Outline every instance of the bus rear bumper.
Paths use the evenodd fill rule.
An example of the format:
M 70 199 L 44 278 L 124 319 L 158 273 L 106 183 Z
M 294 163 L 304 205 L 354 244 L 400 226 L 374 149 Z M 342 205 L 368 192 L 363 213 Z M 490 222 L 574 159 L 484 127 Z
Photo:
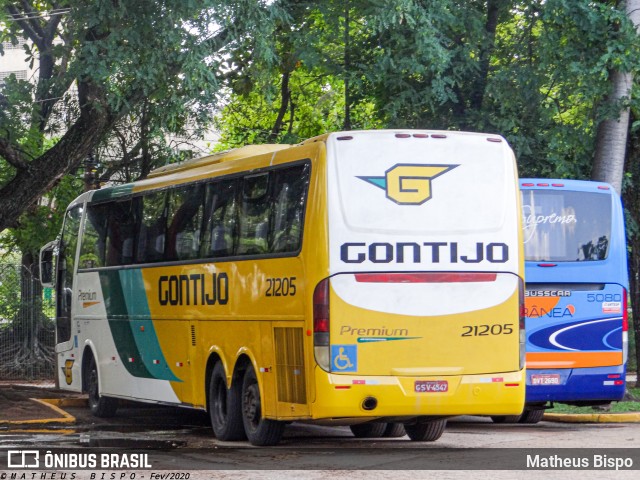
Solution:
M 623 398 L 625 391 L 625 383 L 626 370 L 625 365 L 603 367 L 564 369 L 528 369 L 527 375 L 526 403 L 553 402 L 588 402 L 617 401 Z
M 525 387 L 525 371 L 512 372 L 489 375 L 474 375 L 427 377 L 362 376 L 326 373 L 317 367 L 315 377 L 316 397 L 311 409 L 312 419 L 375 417 L 453 416 L 458 415 L 517 415 L 522 413 L 524 407 Z

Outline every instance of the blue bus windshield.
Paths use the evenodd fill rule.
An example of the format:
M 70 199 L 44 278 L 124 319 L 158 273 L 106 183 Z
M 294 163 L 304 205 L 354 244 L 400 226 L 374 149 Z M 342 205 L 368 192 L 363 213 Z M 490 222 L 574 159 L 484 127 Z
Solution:
M 611 196 L 593 192 L 541 190 L 523 190 L 523 221 L 525 249 L 525 260 L 530 261 L 571 262 L 604 260 L 608 257 L 611 235 Z

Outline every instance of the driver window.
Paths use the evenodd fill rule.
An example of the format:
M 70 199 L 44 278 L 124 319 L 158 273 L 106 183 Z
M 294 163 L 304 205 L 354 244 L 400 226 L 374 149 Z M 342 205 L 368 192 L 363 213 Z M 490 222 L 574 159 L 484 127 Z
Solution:
M 57 336 L 57 343 L 68 341 L 71 336 L 71 308 L 73 296 L 72 292 L 75 269 L 76 248 L 78 241 L 80 222 L 82 215 L 82 206 L 77 206 L 67 211 L 65 217 L 63 228 L 58 262 L 57 305 L 57 318 L 56 322 Z

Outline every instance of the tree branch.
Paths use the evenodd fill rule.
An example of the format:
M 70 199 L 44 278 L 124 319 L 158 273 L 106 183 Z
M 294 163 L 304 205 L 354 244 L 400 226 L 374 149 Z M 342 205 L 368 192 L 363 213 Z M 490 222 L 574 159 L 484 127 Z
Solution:
M 19 18 L 26 16 L 14 5 L 8 5 L 7 10 L 11 17 L 13 17 L 12 20 L 16 22 L 24 31 L 27 35 L 35 44 L 39 46 L 42 42 L 43 36 L 43 32 L 38 23 L 23 19 Z M 33 12 L 30 9 L 30 12 L 25 12 L 28 13 Z M 34 23 L 36 28 L 34 29 Z
M 14 167 L 19 170 L 28 168 L 28 162 L 24 158 L 21 152 L 13 147 L 9 141 L 4 138 L 0 138 L 0 154 L 8 163 Z
M 34 203 L 42 193 L 50 189 L 61 176 L 77 167 L 82 162 L 95 146 L 112 127 L 117 118 L 108 108 L 104 98 L 104 93 L 100 87 L 92 84 L 80 82 L 78 88 L 86 102 L 81 107 L 80 116 L 76 122 L 54 146 L 42 155 L 29 163 L 26 168 L 20 168 L 12 180 L 5 184 L 0 190 L 0 204 L 4 206 L 0 211 L 0 231 L 13 224 L 26 207 Z

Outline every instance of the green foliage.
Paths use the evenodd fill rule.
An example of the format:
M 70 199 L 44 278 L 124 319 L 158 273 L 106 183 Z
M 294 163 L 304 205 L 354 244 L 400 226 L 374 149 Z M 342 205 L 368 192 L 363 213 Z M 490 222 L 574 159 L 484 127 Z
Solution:
M 329 78 L 308 71 L 301 65 L 291 76 L 290 84 L 292 100 L 295 105 L 295 113 L 293 118 L 289 114 L 285 119 L 288 128 L 282 131 L 273 139 L 271 135 L 273 125 L 278 114 L 279 102 L 266 100 L 257 90 L 244 95 L 233 95 L 230 102 L 216 119 L 216 127 L 221 133 L 221 137 L 215 149 L 220 151 L 248 144 L 271 143 L 294 143 L 330 131 L 341 130 L 343 121 L 344 99 L 343 93 L 344 84 L 339 79 Z M 360 128 L 378 128 L 381 124 L 375 119 L 373 103 L 356 105 L 353 112 L 354 122 Z M 274 82 L 279 81 L 280 77 L 275 77 Z
M 20 212 L 34 203 L 57 178 L 76 169 L 101 141 L 106 149 L 117 145 L 122 153 L 121 164 L 138 175 L 144 175 L 155 165 L 166 161 L 163 155 L 176 153 L 163 140 L 171 134 L 201 133 L 212 118 L 227 71 L 224 64 L 231 53 L 248 47 L 252 53 L 249 65 L 269 65 L 273 55 L 270 39 L 274 26 L 285 16 L 280 9 L 266 1 L 234 0 L 142 0 L 134 2 L 115 2 L 103 0 L 24 1 L 0 0 L 3 23 L 0 40 L 16 43 L 20 37 L 29 38 L 24 54 L 26 61 L 38 69 L 37 84 L 9 79 L 3 88 L 0 101 L 0 197 L 8 197 L 13 183 L 33 181 L 26 187 L 21 185 L 21 192 L 29 191 L 29 198 L 0 210 L 0 229 L 16 223 Z M 42 148 L 53 133 L 57 144 Z M 104 172 L 111 176 L 119 167 L 109 166 Z M 38 162 L 45 157 L 49 163 Z
M 20 217 L 18 228 L 7 229 L 0 237 L 0 252 L 5 252 L 3 256 L 6 260 L 17 251 L 32 254 L 36 259 L 41 247 L 48 242 L 57 237 L 61 229 L 65 211 L 68 204 L 82 192 L 83 182 L 75 175 L 66 175 L 59 182 L 43 199 L 41 203 L 31 208 Z
M 277 29 L 274 44 L 278 62 L 265 71 L 259 81 L 252 77 L 248 50 L 231 54 L 244 59 L 230 66 L 233 78 L 230 101 L 219 115 L 217 125 L 223 136 L 222 148 L 252 142 L 267 142 L 283 103 L 282 82 L 288 73 L 293 101 L 286 109 L 287 134 L 280 134 L 277 141 L 293 141 L 346 125 L 347 106 L 355 117 L 348 127 L 457 129 L 496 132 L 505 136 L 516 151 L 522 175 L 588 178 L 595 145 L 596 128 L 601 119 L 613 115 L 606 102 L 610 69 L 638 70 L 640 55 L 638 39 L 628 18 L 614 3 L 583 0 L 536 0 L 524 2 L 494 1 L 495 15 L 491 17 L 486 2 L 451 0 L 424 3 L 415 0 L 329 1 L 317 5 L 285 0 L 276 3 L 290 15 Z
M 0 264 L 0 323 L 0 328 L 6 328 L 10 320 L 14 319 L 21 305 L 20 296 L 15 293 L 19 290 L 20 280 L 20 270 L 13 265 L 5 264 Z

